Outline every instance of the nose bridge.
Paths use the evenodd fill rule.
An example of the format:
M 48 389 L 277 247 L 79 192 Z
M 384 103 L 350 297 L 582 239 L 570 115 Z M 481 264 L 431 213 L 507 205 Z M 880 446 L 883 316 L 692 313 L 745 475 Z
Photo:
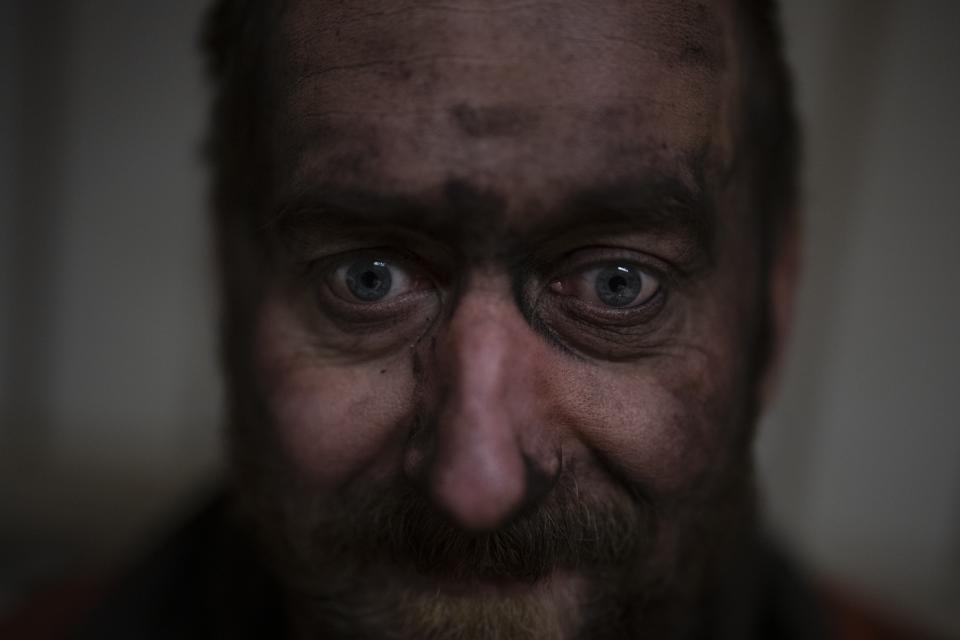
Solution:
M 434 453 L 428 475 L 432 496 L 439 506 L 464 528 L 475 530 L 491 530 L 501 524 L 530 499 L 529 469 L 544 466 L 531 458 L 526 448 L 537 422 L 530 396 L 536 373 L 531 351 L 535 337 L 510 299 L 482 290 L 468 293 L 460 301 L 437 344 L 436 365 L 440 389 Z
M 458 410 L 469 413 L 484 412 L 488 409 L 504 409 L 511 380 L 518 372 L 516 366 L 522 358 L 522 346 L 516 334 L 521 328 L 514 326 L 511 310 L 491 293 L 479 292 L 464 297 L 450 322 L 440 343 L 438 353 L 438 367 L 448 391 L 447 402 L 453 402 Z M 492 400 L 498 401 L 492 406 L 488 403 Z

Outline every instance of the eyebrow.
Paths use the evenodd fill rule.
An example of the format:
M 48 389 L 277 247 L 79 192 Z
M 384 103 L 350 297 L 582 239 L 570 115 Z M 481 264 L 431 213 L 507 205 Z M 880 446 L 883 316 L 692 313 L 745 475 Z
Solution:
M 297 194 L 279 207 L 269 224 L 286 247 L 306 251 L 336 235 L 362 229 L 400 229 L 420 234 L 460 250 L 469 249 L 469 245 L 499 243 L 498 255 L 535 252 L 540 245 L 562 236 L 588 237 L 602 230 L 620 230 L 666 237 L 693 261 L 708 260 L 713 257 L 716 216 L 703 184 L 690 185 L 672 176 L 657 175 L 641 179 L 619 180 L 578 190 L 562 200 L 557 208 L 530 224 L 511 224 L 507 221 L 505 200 L 497 194 L 461 181 L 449 181 L 440 192 L 426 197 L 387 193 L 365 188 L 348 188 L 335 185 L 317 185 Z
M 296 194 L 293 198 L 283 201 L 268 224 L 284 244 L 293 248 L 304 247 L 350 229 L 405 229 L 454 245 L 462 234 L 463 220 L 457 215 L 452 215 L 450 203 L 444 203 L 442 198 L 417 196 L 384 192 L 366 188 L 344 187 L 333 184 L 313 186 Z M 497 211 L 487 213 L 498 218 L 503 216 L 498 203 Z M 473 209 L 481 209 L 483 204 L 475 203 Z
M 712 258 L 714 251 L 716 217 L 713 205 L 705 185 L 698 182 L 692 186 L 674 176 L 656 175 L 641 180 L 631 179 L 616 181 L 579 191 L 567 199 L 552 223 L 556 228 L 571 232 L 583 232 L 592 227 L 618 229 L 667 237 L 684 247 L 686 253 L 697 254 L 704 258 Z

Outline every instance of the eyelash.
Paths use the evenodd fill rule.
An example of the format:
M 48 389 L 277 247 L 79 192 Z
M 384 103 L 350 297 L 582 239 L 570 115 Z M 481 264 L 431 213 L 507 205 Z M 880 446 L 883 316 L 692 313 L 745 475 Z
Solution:
M 598 246 L 578 249 L 563 255 L 556 263 L 560 267 L 539 269 L 540 277 L 537 279 L 548 284 L 559 278 L 576 273 L 582 273 L 592 268 L 597 268 L 616 264 L 631 266 L 655 279 L 662 289 L 672 288 L 676 284 L 678 277 L 675 269 L 668 263 L 653 256 L 630 249 L 613 246 Z

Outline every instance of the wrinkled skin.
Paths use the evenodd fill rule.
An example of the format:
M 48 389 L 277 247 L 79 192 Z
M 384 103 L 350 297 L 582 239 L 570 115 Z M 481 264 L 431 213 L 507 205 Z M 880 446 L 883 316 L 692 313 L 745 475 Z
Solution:
M 302 637 L 516 638 L 685 637 L 706 621 L 705 604 L 735 572 L 752 525 L 750 438 L 769 370 L 758 342 L 781 331 L 763 324 L 784 314 L 765 306 L 785 299 L 758 265 L 758 227 L 744 202 L 745 178 L 737 173 L 737 59 L 732 10 L 722 3 L 644 2 L 295 2 L 286 3 L 270 45 L 271 162 L 275 177 L 255 242 L 261 248 L 245 304 L 232 385 L 233 440 L 238 484 L 288 591 L 293 629 Z M 620 307 L 598 294 L 610 267 L 634 273 L 637 297 Z M 738 604 L 711 604 L 733 618 Z

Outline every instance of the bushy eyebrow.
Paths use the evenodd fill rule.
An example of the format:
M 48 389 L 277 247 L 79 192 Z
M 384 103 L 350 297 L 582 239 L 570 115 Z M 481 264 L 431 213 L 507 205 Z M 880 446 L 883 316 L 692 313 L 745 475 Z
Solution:
M 333 234 L 350 229 L 402 229 L 426 236 L 449 245 L 456 245 L 463 231 L 465 212 L 456 212 L 451 204 L 442 198 L 391 193 L 368 188 L 344 187 L 333 184 L 311 186 L 281 203 L 269 224 L 280 240 L 289 245 L 296 246 L 313 241 L 321 241 Z M 487 217 L 499 219 L 503 217 L 502 205 L 498 202 L 488 207 Z M 482 208 L 481 198 L 475 197 L 474 209 Z
M 689 251 L 703 254 L 705 258 L 713 255 L 714 250 L 716 215 L 705 187 L 700 184 L 691 186 L 676 177 L 659 175 L 640 180 L 629 179 L 617 181 L 581 190 L 571 195 L 551 223 L 554 231 L 575 232 L 587 232 L 591 227 L 604 228 L 615 227 L 637 233 L 647 233 L 670 238 L 685 245 Z
M 450 181 L 435 194 L 420 196 L 386 193 L 374 189 L 320 185 L 299 193 L 278 207 L 270 225 L 283 244 L 294 249 L 306 249 L 350 230 L 398 229 L 424 236 L 457 252 L 469 254 L 479 245 L 496 245 L 498 255 L 535 252 L 539 245 L 561 236 L 580 236 L 585 238 L 612 229 L 659 236 L 683 247 L 683 253 L 707 260 L 713 256 L 715 213 L 702 185 L 691 186 L 679 178 L 657 175 L 639 179 L 619 180 L 574 191 L 551 211 L 512 223 L 507 220 L 505 199 L 498 194 L 460 181 Z

